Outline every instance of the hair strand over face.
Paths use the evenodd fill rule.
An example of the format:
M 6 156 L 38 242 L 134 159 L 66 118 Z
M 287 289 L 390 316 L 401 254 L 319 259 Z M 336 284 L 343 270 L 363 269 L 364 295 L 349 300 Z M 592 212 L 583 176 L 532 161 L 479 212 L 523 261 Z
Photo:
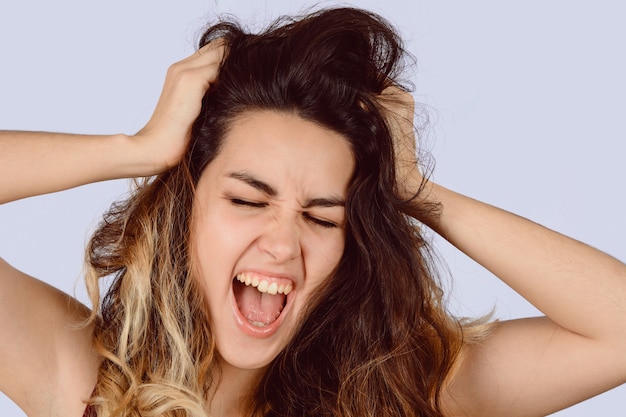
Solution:
M 281 18 L 260 34 L 246 33 L 237 23 L 225 20 L 207 29 L 199 46 L 223 37 L 228 49 L 216 84 L 205 95 L 201 112 L 193 127 L 190 145 L 182 162 L 170 171 L 142 184 L 126 202 L 113 206 L 94 235 L 88 249 L 88 288 L 95 310 L 94 348 L 103 358 L 93 403 L 99 416 L 204 416 L 217 383 L 212 379 L 216 356 L 209 320 L 191 268 L 190 221 L 194 189 L 205 167 L 216 157 L 231 123 L 246 113 L 261 110 L 295 114 L 348 138 L 356 161 L 346 205 L 346 247 L 337 269 L 313 300 L 297 334 L 272 363 L 250 399 L 250 415 L 267 416 L 442 416 L 438 398 L 460 348 L 461 333 L 459 324 L 445 313 L 440 288 L 434 277 L 428 247 L 413 219 L 423 220 L 436 214 L 436 207 L 398 199 L 396 195 L 394 152 L 390 131 L 377 100 L 384 88 L 398 84 L 406 55 L 396 31 L 380 16 L 351 7 L 318 11 L 300 18 Z M 101 302 L 98 279 L 112 277 L 112 284 Z

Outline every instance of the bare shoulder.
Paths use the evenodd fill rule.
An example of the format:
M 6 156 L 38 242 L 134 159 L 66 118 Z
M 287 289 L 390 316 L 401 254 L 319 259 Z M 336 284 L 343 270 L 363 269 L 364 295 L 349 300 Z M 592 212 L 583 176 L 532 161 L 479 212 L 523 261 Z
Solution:
M 544 416 L 584 400 L 624 383 L 626 361 L 622 352 L 609 350 L 595 341 L 564 329 L 545 316 L 495 323 L 492 333 L 482 341 L 464 346 L 458 365 L 444 392 L 442 401 L 445 414 L 450 417 L 471 416 L 498 416 L 521 417 Z
M 16 269 L 0 258 L 0 344 L 0 389 L 30 415 L 81 415 L 82 401 L 88 397 L 95 383 L 98 360 L 91 347 L 92 328 L 83 324 L 90 311 L 74 298 L 51 286 Z

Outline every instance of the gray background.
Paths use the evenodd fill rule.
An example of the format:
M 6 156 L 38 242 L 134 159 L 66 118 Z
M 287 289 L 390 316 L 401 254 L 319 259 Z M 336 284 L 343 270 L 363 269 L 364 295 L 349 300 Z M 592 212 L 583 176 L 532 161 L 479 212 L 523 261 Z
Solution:
M 416 99 L 427 106 L 431 121 L 424 141 L 436 160 L 435 180 L 449 187 L 517 213 L 586 242 L 624 260 L 626 231 L 625 154 L 626 62 L 624 51 L 626 6 L 618 1 L 537 1 L 513 2 L 485 1 L 355 1 L 351 4 L 384 14 L 400 29 L 417 58 Z M 219 13 L 230 12 L 257 27 L 280 14 L 297 12 L 312 2 L 236 0 L 232 2 L 189 0 L 183 2 L 146 0 L 70 1 L 25 1 L 0 3 L 0 128 L 91 133 L 132 133 L 144 125 L 156 102 L 167 66 L 192 52 L 197 37 L 208 20 Z M 0 206 L 0 254 L 11 264 L 85 300 L 81 272 L 83 245 L 101 213 L 127 189 L 127 181 L 112 181 Z M 451 276 L 450 306 L 457 314 L 476 316 L 494 309 L 497 317 L 504 319 L 538 314 L 535 310 L 503 284 L 444 243 L 435 241 L 447 266 L 445 276 Z M 563 416 L 624 416 L 626 389 L 622 387 L 554 415 Z M 9 400 L 0 397 L 0 417 L 24 416 Z M 321 5 L 340 4 L 328 0 Z

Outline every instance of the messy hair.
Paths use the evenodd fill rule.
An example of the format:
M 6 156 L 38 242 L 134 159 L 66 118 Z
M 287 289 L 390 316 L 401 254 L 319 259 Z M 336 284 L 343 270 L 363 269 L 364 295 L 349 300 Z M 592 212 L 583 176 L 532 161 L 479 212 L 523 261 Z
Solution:
M 247 111 L 272 111 L 289 113 L 343 135 L 349 141 L 356 163 L 346 202 L 346 237 L 344 253 L 334 272 L 311 302 L 298 332 L 270 366 L 249 397 L 249 414 L 260 416 L 442 416 L 439 398 L 462 344 L 462 327 L 446 313 L 426 241 L 415 220 L 427 222 L 437 216 L 437 207 L 416 196 L 408 201 L 398 197 L 391 130 L 379 101 L 381 91 L 392 85 L 402 88 L 399 78 L 406 55 L 394 27 L 377 15 L 350 7 L 318 11 L 300 18 L 280 18 L 261 33 L 252 34 L 230 19 L 209 27 L 200 40 L 200 47 L 221 37 L 228 51 L 221 65 L 218 80 L 206 94 L 185 157 L 177 167 L 142 184 L 129 199 L 113 206 L 92 238 L 87 253 L 89 295 L 94 305 L 94 347 L 102 357 L 95 394 L 91 401 L 99 416 L 203 416 L 218 382 L 213 380 L 217 354 L 202 294 L 192 273 L 190 254 L 190 221 L 195 187 L 205 167 L 216 157 L 231 123 Z M 107 277 L 112 281 L 101 301 L 99 281 Z

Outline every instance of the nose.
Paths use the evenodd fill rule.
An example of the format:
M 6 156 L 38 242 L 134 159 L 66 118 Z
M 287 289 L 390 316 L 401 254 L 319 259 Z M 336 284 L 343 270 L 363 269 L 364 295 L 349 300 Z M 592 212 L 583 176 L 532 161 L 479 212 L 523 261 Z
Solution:
M 300 256 L 301 250 L 299 231 L 295 219 L 278 218 L 274 218 L 258 239 L 258 246 L 261 251 L 270 255 L 273 260 L 277 262 L 283 262 L 291 260 Z

